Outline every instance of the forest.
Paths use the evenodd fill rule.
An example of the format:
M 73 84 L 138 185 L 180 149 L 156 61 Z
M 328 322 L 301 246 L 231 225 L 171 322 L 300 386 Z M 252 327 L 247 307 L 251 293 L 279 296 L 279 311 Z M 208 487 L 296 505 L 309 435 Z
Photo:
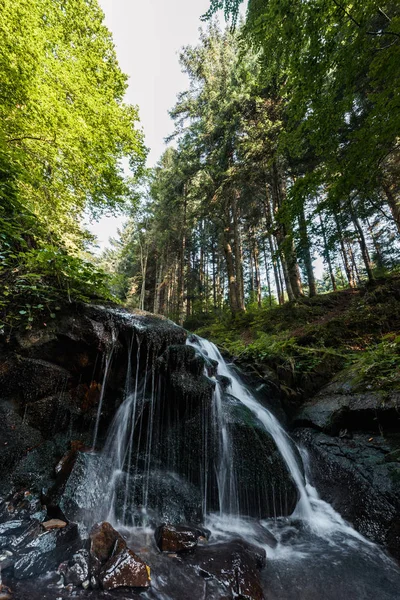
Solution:
M 398 600 L 400 585 L 400 9 L 399 0 L 146 0 L 0 0 L 0 600 L 120 599 L 179 600 Z M 178 95 L 169 58 L 181 32 L 175 64 L 185 83 Z M 165 140 L 160 117 L 160 89 L 165 110 L 170 130 Z M 106 245 L 95 224 L 105 223 L 110 239 Z M 190 35 L 195 3 L 197 36 Z
M 209 14 L 224 4 L 232 25 L 224 30 L 213 21 L 203 28 L 198 46 L 182 48 L 179 61 L 190 82 L 187 90 L 180 94 L 170 113 L 174 123 L 173 144 L 165 151 L 156 168 L 146 174 L 130 218 L 114 248 L 103 256 L 103 264 L 114 276 L 114 292 L 132 306 L 168 316 L 193 328 L 225 311 L 238 314 L 251 307 L 267 307 L 349 287 L 354 288 L 398 269 L 400 255 L 399 118 L 399 14 L 394 2 L 383 7 L 371 0 L 350 8 L 337 2 L 252 1 L 249 5 L 246 22 L 235 22 L 239 3 L 214 3 Z
M 127 80 L 119 68 L 111 36 L 97 2 L 4 1 L 1 19 L 2 44 L 1 139 L 1 305 L 3 328 L 53 314 L 61 299 L 97 295 L 166 316 L 192 328 L 219 318 L 219 314 L 240 314 L 251 308 L 264 308 L 366 283 L 398 269 L 400 253 L 399 117 L 399 10 L 394 1 L 383 5 L 369 0 L 356 7 L 338 2 L 250 1 L 245 21 L 237 19 L 240 2 L 212 2 L 197 46 L 182 48 L 179 60 L 190 82 L 169 112 L 175 126 L 166 150 L 155 169 L 146 168 L 146 150 L 136 108 L 123 103 Z M 92 236 L 82 225 L 83 219 L 123 210 L 129 217 L 119 239 L 98 259 L 91 251 Z M 224 9 L 228 24 L 225 29 L 212 17 L 218 9 Z

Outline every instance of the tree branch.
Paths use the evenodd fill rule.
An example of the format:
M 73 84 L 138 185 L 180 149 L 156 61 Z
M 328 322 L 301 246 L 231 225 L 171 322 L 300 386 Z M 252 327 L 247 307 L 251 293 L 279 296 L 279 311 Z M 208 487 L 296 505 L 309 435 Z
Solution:
M 359 28 L 361 29 L 362 27 L 361 23 L 356 20 L 347 10 L 347 9 L 336 0 L 333 0 L 334 4 L 341 10 L 345 13 L 348 18 Z M 384 30 L 386 31 L 381 31 L 375 32 L 371 31 L 367 31 L 366 34 L 376 36 L 391 35 L 400 38 L 400 33 Z M 379 7 L 378 12 L 381 14 L 391 23 L 391 20 Z
M 54 143 L 54 140 L 50 140 L 40 137 L 27 135 L 21 137 L 15 138 L 11 138 L 7 140 L 6 139 L 7 143 L 13 143 L 22 141 L 26 139 L 45 142 L 46 143 Z

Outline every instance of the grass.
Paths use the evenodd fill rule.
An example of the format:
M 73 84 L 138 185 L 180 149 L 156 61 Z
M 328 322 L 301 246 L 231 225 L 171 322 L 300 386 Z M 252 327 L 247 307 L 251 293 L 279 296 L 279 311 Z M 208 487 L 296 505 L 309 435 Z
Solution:
M 319 373 L 321 384 L 343 368 L 350 368 L 357 374 L 354 381 L 359 389 L 377 388 L 387 390 L 400 390 L 400 277 L 394 276 L 379 280 L 375 285 L 357 290 L 344 290 L 269 308 L 253 308 L 235 318 L 229 315 L 222 315 L 216 320 L 197 329 L 196 333 L 211 340 L 240 364 L 255 366 L 260 371 L 267 367 L 279 372 L 286 371 L 291 373 L 293 386 L 304 387 L 304 376 L 312 377 L 312 373 Z

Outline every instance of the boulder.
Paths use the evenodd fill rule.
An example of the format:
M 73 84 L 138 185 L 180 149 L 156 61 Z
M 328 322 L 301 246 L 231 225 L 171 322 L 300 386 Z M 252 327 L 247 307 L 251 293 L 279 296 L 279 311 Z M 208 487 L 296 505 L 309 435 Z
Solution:
M 263 600 L 264 596 L 259 571 L 266 565 L 266 555 L 264 550 L 239 539 L 228 542 L 198 548 L 195 554 L 188 559 L 204 578 L 214 578 L 228 589 L 233 598 L 239 598 L 243 600 Z
M 107 522 L 102 522 L 93 526 L 89 536 L 90 542 L 90 573 L 92 577 L 97 577 L 101 569 L 111 557 L 123 551 L 126 547 L 126 542 L 118 532 Z
M 400 559 L 400 537 L 397 533 L 400 529 L 400 461 L 394 460 L 386 461 L 387 457 L 396 457 L 395 447 L 399 447 L 398 435 L 383 437 L 372 434 L 355 433 L 350 437 L 333 437 L 311 429 L 300 429 L 295 432 L 296 439 L 309 451 L 312 481 L 322 498 L 330 504 L 361 533 L 376 543 L 387 545 L 393 555 Z
M 14 405 L 10 402 L 0 400 L 0 419 L 1 423 L 0 434 L 0 489 L 3 488 L 8 492 L 10 486 L 8 482 L 16 465 L 24 457 L 34 448 L 40 445 L 43 440 L 40 432 L 28 425 L 18 413 Z
M 386 392 L 379 390 L 362 390 L 357 384 L 356 375 L 350 371 L 346 370 L 338 375 L 331 383 L 326 386 L 311 400 L 305 403 L 294 417 L 293 425 L 299 427 L 312 427 L 330 435 L 338 435 L 342 430 L 357 431 L 398 431 L 400 427 L 400 392 Z
M 106 564 L 100 572 L 100 581 L 101 585 L 104 590 L 111 590 L 119 588 L 148 588 L 150 585 L 150 569 L 134 552 L 127 548 L 114 555 Z
M 193 551 L 197 546 L 199 535 L 197 531 L 193 529 L 181 526 L 176 526 L 163 524 L 155 530 L 155 540 L 160 551 L 165 552 L 176 553 Z
M 64 577 L 66 585 L 71 584 L 76 586 L 80 586 L 89 580 L 89 552 L 83 549 L 75 553 L 70 561 L 69 561 L 65 571 Z
M 0 386 L 4 397 L 20 397 L 24 403 L 32 402 L 38 399 L 61 392 L 71 385 L 72 380 L 69 371 L 51 362 L 40 359 L 16 357 L 12 356 L 4 361 L 1 366 L 0 373 Z
M 77 525 L 70 523 L 66 528 L 58 530 L 46 531 L 39 534 L 26 544 L 17 548 L 20 554 L 14 565 L 14 575 L 16 579 L 23 579 L 35 577 L 45 572 L 56 568 L 60 562 L 73 553 L 78 549 L 81 543 Z

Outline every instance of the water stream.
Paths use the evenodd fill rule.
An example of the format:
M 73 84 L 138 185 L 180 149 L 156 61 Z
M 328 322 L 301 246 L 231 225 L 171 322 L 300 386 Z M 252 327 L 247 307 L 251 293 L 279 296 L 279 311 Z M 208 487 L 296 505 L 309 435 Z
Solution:
M 211 532 L 210 543 L 216 544 L 240 537 L 266 549 L 268 560 L 263 575 L 268 600 L 338 600 L 342 598 L 392 600 L 397 597 L 396 584 L 400 579 L 397 567 L 383 551 L 356 531 L 327 503 L 322 500 L 310 482 L 310 467 L 307 453 L 296 445 L 271 411 L 261 404 L 242 380 L 234 368 L 226 362 L 215 345 L 206 340 L 191 335 L 187 344 L 201 354 L 205 362 L 205 374 L 214 386 L 212 405 L 203 408 L 212 414 L 201 423 L 201 459 L 197 465 L 197 484 L 200 490 L 204 524 Z M 112 422 L 102 454 L 103 466 L 110 474 L 101 515 L 130 537 L 132 547 L 140 552 L 148 548 L 147 558 L 155 574 L 149 598 L 178 599 L 175 577 L 177 565 L 162 559 L 154 549 L 153 534 L 155 524 L 164 521 L 163 513 L 154 511 L 154 498 L 161 498 L 161 502 L 177 498 L 178 505 L 191 485 L 192 472 L 182 473 L 182 457 L 174 444 L 164 446 L 161 438 L 176 435 L 174 416 L 166 416 L 162 408 L 166 392 L 148 349 L 144 352 L 140 338 L 137 333 L 130 343 L 124 398 Z M 234 443 L 226 410 L 226 402 L 239 403 L 272 438 L 297 489 L 298 501 L 292 515 L 282 517 L 277 506 L 275 518 L 259 519 L 244 516 L 240 506 Z M 218 510 L 209 507 L 210 485 L 217 485 Z M 209 469 L 210 439 L 218 450 Z M 106 372 L 109 367 L 110 355 L 106 362 Z M 183 569 L 181 577 L 188 577 Z

